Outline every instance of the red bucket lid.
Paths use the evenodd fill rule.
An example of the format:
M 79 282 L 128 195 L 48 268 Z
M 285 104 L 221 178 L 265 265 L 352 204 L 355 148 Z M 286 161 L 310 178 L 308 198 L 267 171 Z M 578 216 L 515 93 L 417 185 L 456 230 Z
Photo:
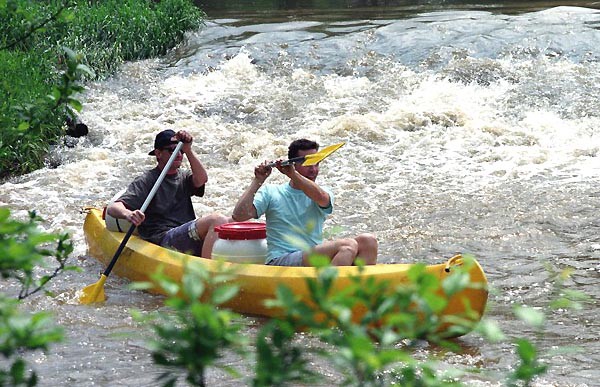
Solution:
M 214 227 L 220 239 L 235 240 L 245 240 L 262 239 L 266 238 L 266 224 L 258 222 L 233 222 Z

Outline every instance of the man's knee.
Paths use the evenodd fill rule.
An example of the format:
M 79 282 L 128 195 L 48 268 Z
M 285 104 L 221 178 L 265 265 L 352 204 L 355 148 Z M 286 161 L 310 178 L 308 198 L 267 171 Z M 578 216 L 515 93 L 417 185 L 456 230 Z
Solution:
M 364 233 L 357 236 L 355 239 L 358 245 L 359 250 L 366 249 L 377 249 L 378 245 L 378 242 L 376 238 L 373 234 L 368 233 Z
M 216 226 L 231 222 L 232 220 L 231 218 L 219 213 L 213 213 L 209 215 L 210 222 L 215 226 Z
M 208 232 L 214 230 L 214 227 L 227 223 L 232 222 L 231 218 L 228 217 L 219 213 L 212 213 L 203 217 L 196 219 L 196 227 L 200 236 L 201 234 L 204 238 Z
M 361 234 L 356 237 L 356 239 L 358 246 L 358 256 L 364 260 L 366 265 L 371 265 L 376 264 L 378 252 L 378 242 L 376 238 L 373 234 Z
M 345 251 L 349 253 L 354 257 L 357 255 L 359 247 L 359 242 L 355 239 L 349 238 L 347 239 L 342 239 L 338 242 L 340 242 L 340 246 L 339 251 Z
M 205 222 L 209 224 L 217 226 L 226 223 L 230 222 L 230 218 L 222 214 L 218 213 L 212 213 L 210 214 L 205 216 L 198 220 L 204 222 Z

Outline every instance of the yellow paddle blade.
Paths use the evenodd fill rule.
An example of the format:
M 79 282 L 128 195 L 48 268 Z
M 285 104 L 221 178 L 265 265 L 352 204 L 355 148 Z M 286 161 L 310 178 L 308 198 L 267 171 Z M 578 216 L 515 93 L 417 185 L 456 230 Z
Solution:
M 100 280 L 94 284 L 87 286 L 82 290 L 82 294 L 78 300 L 83 304 L 87 304 L 99 302 L 105 302 L 104 284 L 107 278 L 104 274 L 102 274 Z
M 318 163 L 341 147 L 346 144 L 343 142 L 341 143 L 335 144 L 324 148 L 316 153 L 305 156 L 305 161 L 301 164 L 304 166 L 309 166 L 314 165 Z

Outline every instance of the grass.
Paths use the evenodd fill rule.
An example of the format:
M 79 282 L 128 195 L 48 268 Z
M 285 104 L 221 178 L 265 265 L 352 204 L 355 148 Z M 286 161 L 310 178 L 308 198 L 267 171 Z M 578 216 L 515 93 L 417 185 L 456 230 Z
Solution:
M 123 62 L 163 55 L 182 40 L 186 31 L 199 29 L 205 14 L 189 0 L 163 0 L 159 1 L 143 0 L 50 0 L 42 1 L 20 0 L 5 0 L 0 2 L 0 121 L 0 179 L 29 172 L 42 167 L 50 145 L 57 143 L 65 132 L 67 119 L 73 112 L 64 106 L 55 106 L 49 97 L 63 76 L 66 66 L 63 47 L 67 47 L 81 55 L 80 62 L 93 70 L 94 78 L 102 78 L 115 72 Z M 82 75 L 86 79 L 92 77 L 87 73 Z

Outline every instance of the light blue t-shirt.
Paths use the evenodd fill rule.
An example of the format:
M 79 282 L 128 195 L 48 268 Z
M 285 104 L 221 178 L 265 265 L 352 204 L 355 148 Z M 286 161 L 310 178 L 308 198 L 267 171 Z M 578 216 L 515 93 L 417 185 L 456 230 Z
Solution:
M 279 185 L 266 184 L 261 187 L 255 195 L 253 202 L 258 218 L 265 213 L 268 251 L 266 262 L 290 252 L 301 250 L 307 250 L 322 242 L 323 225 L 326 218 L 333 210 L 334 197 L 330 189 L 326 187 L 320 187 L 330 195 L 330 203 L 328 207 L 323 208 L 313 201 L 301 190 L 292 188 L 289 183 Z

